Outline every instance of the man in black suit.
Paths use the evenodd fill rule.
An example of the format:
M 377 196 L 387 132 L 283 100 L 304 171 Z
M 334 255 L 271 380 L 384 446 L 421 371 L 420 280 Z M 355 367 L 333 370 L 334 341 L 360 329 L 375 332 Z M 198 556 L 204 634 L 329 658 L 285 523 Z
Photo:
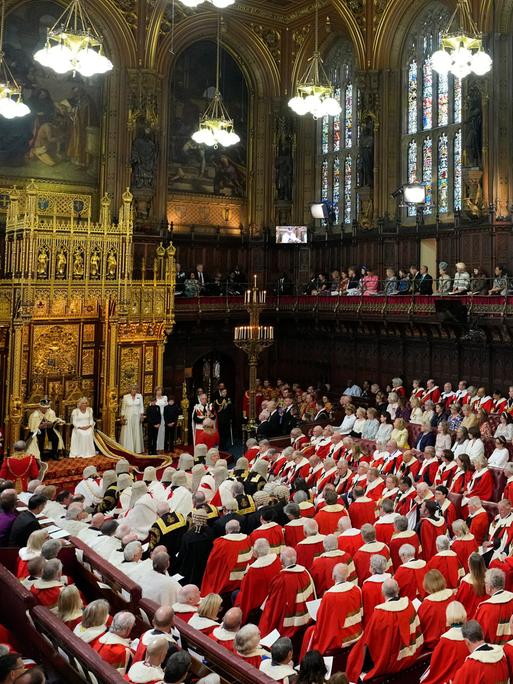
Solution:
M 161 412 L 160 407 L 156 404 L 156 400 L 152 399 L 146 411 L 146 416 L 148 439 L 148 454 L 157 454 L 157 440 L 158 432 L 161 422 Z
M 9 538 L 9 546 L 20 547 L 25 547 L 28 539 L 31 533 L 42 528 L 36 516 L 42 512 L 47 502 L 47 497 L 41 494 L 31 496 L 28 502 L 28 509 L 18 514 L 12 525 Z
M 297 425 L 296 407 L 295 406 L 292 398 L 287 396 L 284 400 L 284 408 L 281 420 L 281 431 L 283 435 L 290 435 L 291 430 Z
M 174 397 L 168 397 L 168 403 L 164 408 L 163 412 L 165 425 L 165 451 L 169 452 L 173 450 L 176 436 L 176 428 L 179 416 L 180 416 L 180 407 L 175 402 Z
M 219 518 L 215 520 L 211 527 L 212 530 L 216 538 L 226 534 L 225 527 L 227 522 L 231 520 L 236 520 L 240 523 L 241 531 L 246 531 L 246 517 L 245 517 L 237 513 L 238 504 L 236 500 L 233 499 L 228 501 L 219 509 L 221 514 Z
M 268 428 L 266 438 L 278 437 L 281 433 L 281 417 L 278 409 L 273 402 L 270 407 L 270 413 L 268 421 Z
M 421 275 L 416 266 L 411 265 L 409 269 L 410 275 L 410 293 L 414 294 L 419 292 L 419 282 L 421 278 Z
M 199 283 L 201 288 L 201 292 L 204 292 L 207 282 L 207 280 L 206 275 L 204 271 L 203 264 L 197 264 L 196 269 L 196 277 Z
M 433 295 L 433 280 L 432 276 L 428 272 L 428 266 L 422 265 L 420 269 L 420 277 L 418 281 L 418 290 L 419 294 L 424 295 Z
M 184 284 L 187 276 L 185 272 L 179 263 L 176 263 L 176 277 L 175 294 L 182 295 L 184 292 Z

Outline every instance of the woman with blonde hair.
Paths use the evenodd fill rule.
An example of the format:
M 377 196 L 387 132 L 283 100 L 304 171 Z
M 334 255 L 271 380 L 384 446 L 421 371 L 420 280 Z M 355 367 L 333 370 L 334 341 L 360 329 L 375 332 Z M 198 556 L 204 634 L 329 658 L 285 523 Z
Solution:
M 75 585 L 70 585 L 63 588 L 59 596 L 57 607 L 57 615 L 69 629 L 74 630 L 77 625 L 82 621 L 83 609 L 83 605 L 80 593 L 78 589 Z
M 435 443 L 435 450 L 437 458 L 441 458 L 442 454 L 445 449 L 451 449 L 452 443 L 452 439 L 449 430 L 448 422 L 445 420 L 443 420 L 438 423 L 437 429 L 437 433 Z
M 367 418 L 367 413 L 366 409 L 362 407 L 358 407 L 356 410 L 356 419 L 353 425 L 351 433 L 351 437 L 361 438 L 363 429 Z
M 426 595 L 418 611 L 418 615 L 424 640 L 425 647 L 429 650 L 433 649 L 440 638 L 446 627 L 446 608 L 453 598 L 453 594 L 452 590 L 447 588 L 445 579 L 441 572 L 434 569 L 428 571 L 424 578 L 423 585 Z
M 220 440 L 218 431 L 216 428 L 214 420 L 209 418 L 205 418 L 202 425 L 203 429 L 198 432 L 196 439 L 196 444 L 205 444 L 209 450 L 212 448 L 218 448 Z
M 103 599 L 97 599 L 88 604 L 83 611 L 82 620 L 73 630 L 75 635 L 94 648 L 94 646 L 99 638 L 107 632 L 110 607 L 108 602 Z
M 411 411 L 410 416 L 410 423 L 417 425 L 422 425 L 423 421 L 423 412 L 421 406 L 420 399 L 417 397 L 412 397 L 410 400 Z
M 485 589 L 485 580 L 486 566 L 481 555 L 477 551 L 470 554 L 468 558 L 468 574 L 463 577 L 457 592 L 455 598 L 462 603 L 466 610 L 469 619 L 473 619 L 480 604 L 489 598 Z
M 462 634 L 462 626 L 467 620 L 467 614 L 463 605 L 457 601 L 451 601 L 446 608 L 446 624 L 449 629 L 442 634 L 432 654 L 428 670 L 421 677 L 422 684 L 438 684 L 442 682 L 452 682 L 457 672 L 468 656 L 468 649 Z
M 88 458 L 96 455 L 96 450 L 94 442 L 94 421 L 92 408 L 89 405 L 87 397 L 81 397 L 77 403 L 77 407 L 71 412 L 71 422 L 73 426 L 69 455 L 70 458 Z
M 41 550 L 44 543 L 49 537 L 49 532 L 45 529 L 40 529 L 31 533 L 27 541 L 27 546 L 19 549 L 16 576 L 21 580 L 29 576 L 28 567 L 28 561 L 36 557 L 41 555 Z
M 391 434 L 391 439 L 397 443 L 397 447 L 401 449 L 409 449 L 408 438 L 408 432 L 404 422 L 403 418 L 396 418 L 394 421 L 394 428 Z
M 210 593 L 200 600 L 197 612 L 190 619 L 188 624 L 192 627 L 200 631 L 207 636 L 218 626 L 219 626 L 218 615 L 222 605 L 222 600 L 221 596 L 215 593 Z

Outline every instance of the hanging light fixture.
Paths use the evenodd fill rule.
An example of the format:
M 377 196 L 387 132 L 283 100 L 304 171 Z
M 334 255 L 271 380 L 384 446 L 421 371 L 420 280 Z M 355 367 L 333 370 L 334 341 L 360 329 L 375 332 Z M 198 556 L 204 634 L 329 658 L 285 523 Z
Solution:
M 337 116 L 341 111 L 341 105 L 334 97 L 334 88 L 327 75 L 320 55 L 318 41 L 319 29 L 318 22 L 318 0 L 316 0 L 315 11 L 315 49 L 303 77 L 299 80 L 296 90 L 296 96 L 289 101 L 288 105 L 295 113 L 301 116 L 311 113 L 314 119 L 322 118 L 326 116 Z
M 30 111 L 29 107 L 22 101 L 22 91 L 21 87 L 14 78 L 5 60 L 4 47 L 5 11 L 5 0 L 2 0 L 0 23 L 0 115 L 7 119 L 26 116 Z
M 222 100 L 222 96 L 220 90 L 220 16 L 218 17 L 217 38 L 216 77 L 216 83 L 214 95 L 206 110 L 200 119 L 198 130 L 192 135 L 192 139 L 198 144 L 203 144 L 207 146 L 216 148 L 220 145 L 224 147 L 228 147 L 240 142 L 240 137 L 235 133 L 233 121 L 230 117 Z
M 113 64 L 103 53 L 103 41 L 82 4 L 80 0 L 71 0 L 69 7 L 64 11 L 52 28 L 48 29 L 46 45 L 34 54 L 34 59 L 45 67 L 49 67 L 57 73 L 78 72 L 85 77 L 90 77 L 96 74 L 102 74 L 109 71 L 113 68 Z
M 223 9 L 234 4 L 236 0 L 208 0 L 210 2 L 219 9 Z M 207 0 L 185 0 L 181 0 L 182 4 L 186 6 L 186 7 L 195 8 Z
M 444 74 L 451 73 L 456 77 L 462 79 L 471 73 L 480 76 L 489 72 L 492 66 L 492 58 L 483 50 L 482 37 L 472 17 L 469 0 L 458 0 L 456 8 L 451 17 L 446 31 L 442 34 L 440 49 L 433 53 L 431 60 L 433 68 L 439 73 Z

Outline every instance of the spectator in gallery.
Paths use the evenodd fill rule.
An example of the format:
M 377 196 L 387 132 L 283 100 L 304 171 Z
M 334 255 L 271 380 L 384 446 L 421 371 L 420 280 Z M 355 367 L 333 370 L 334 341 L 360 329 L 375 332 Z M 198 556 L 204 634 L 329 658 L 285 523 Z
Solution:
M 486 274 L 481 267 L 474 267 L 472 272 L 472 276 L 470 284 L 470 293 L 474 295 L 482 295 L 487 293 L 488 287 L 488 279 Z
M 448 266 L 447 262 L 443 261 L 439 263 L 439 275 L 437 283 L 437 290 L 439 294 L 446 294 L 450 292 L 452 284 L 452 280 L 448 272 Z
M 398 280 L 394 269 L 390 268 L 386 268 L 386 277 L 384 283 L 383 293 L 387 296 L 397 294 L 398 290 Z
M 191 298 L 200 296 L 201 288 L 195 272 L 190 272 L 189 277 L 185 280 L 184 285 L 184 295 Z
M 495 268 L 495 275 L 492 286 L 488 293 L 490 295 L 499 295 L 506 296 L 508 291 L 508 278 L 504 268 L 502 265 L 497 265 Z
M 390 414 L 385 411 L 380 416 L 379 420 L 380 424 L 377 431 L 375 438 L 377 442 L 381 442 L 386 443 L 390 438 L 392 433 L 393 427 L 392 419 Z
M 458 295 L 466 294 L 469 290 L 470 286 L 470 276 L 467 270 L 466 266 L 464 262 L 459 262 L 455 264 L 456 272 L 454 278 L 453 285 L 452 289 L 449 294 L 453 294 Z
M 410 278 L 408 272 L 404 269 L 399 269 L 398 274 L 399 278 L 398 287 L 398 294 L 406 294 L 409 292 L 411 283 Z
M 356 268 L 352 266 L 348 268 L 348 275 L 347 294 L 351 296 L 360 294 L 360 281 L 356 272 Z
M 495 431 L 494 436 L 495 438 L 500 437 L 505 437 L 507 442 L 511 442 L 513 439 L 513 418 L 508 412 L 503 412 L 500 416 L 498 425 Z
M 373 269 L 369 268 L 364 276 L 362 280 L 363 296 L 370 296 L 378 294 L 379 280 L 378 276 Z
M 420 268 L 420 277 L 418 281 L 418 293 L 422 295 L 428 295 L 428 296 L 433 294 L 433 277 L 429 274 L 427 265 L 422 265 Z
M 500 468 L 504 468 L 506 464 L 509 460 L 509 452 L 506 446 L 506 440 L 504 436 L 500 436 L 495 439 L 495 448 L 490 456 L 488 461 L 488 465 L 493 467 Z

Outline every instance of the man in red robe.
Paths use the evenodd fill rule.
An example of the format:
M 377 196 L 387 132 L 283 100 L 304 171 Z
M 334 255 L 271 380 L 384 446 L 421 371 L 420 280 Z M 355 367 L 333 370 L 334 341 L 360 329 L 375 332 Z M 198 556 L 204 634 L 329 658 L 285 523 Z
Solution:
M 189 622 L 192 616 L 196 614 L 200 600 L 200 593 L 199 589 L 196 585 L 190 584 L 184 586 L 178 591 L 177 598 L 177 602 L 172 605 L 173 610 L 176 616 L 185 622 Z
M 390 545 L 391 538 L 395 531 L 394 521 L 399 517 L 399 513 L 394 512 L 394 503 L 389 499 L 384 499 L 381 504 L 379 511 L 380 516 L 376 521 L 374 525 L 376 532 L 376 537 L 378 541 L 381 541 L 388 545 Z
M 441 511 L 446 523 L 448 530 L 452 530 L 452 523 L 458 518 L 455 506 L 448 498 L 449 491 L 447 487 L 443 485 L 438 485 L 435 490 L 435 499 Z
M 364 544 L 360 530 L 355 528 L 351 527 L 351 521 L 347 516 L 339 519 L 337 528 L 338 542 L 338 547 L 341 551 L 345 551 L 349 556 L 353 558 L 358 549 Z
M 163 637 L 156 637 L 150 641 L 147 647 L 145 658 L 132 664 L 125 677 L 126 681 L 130 684 L 158 684 L 163 681 L 164 672 L 161 665 L 168 656 L 168 646 L 169 642 Z
M 276 513 L 272 507 L 265 507 L 260 510 L 260 526 L 255 529 L 250 535 L 250 539 L 251 545 L 254 545 L 257 539 L 263 538 L 267 540 L 273 552 L 279 554 L 283 545 L 283 528 L 275 522 Z
M 370 467 L 367 476 L 367 486 L 365 492 L 365 496 L 371 499 L 376 502 L 381 499 L 382 493 L 385 487 L 385 481 L 380 477 L 379 470 L 374 467 Z
M 38 462 L 34 456 L 26 453 L 26 443 L 20 440 L 14 443 L 12 456 L 4 457 L 0 471 L 0 479 L 10 480 L 14 482 L 14 487 L 18 494 L 27 490 L 29 481 L 37 479 L 39 474 L 39 466 Z
M 476 611 L 475 617 L 483 629 L 484 637 L 488 642 L 496 644 L 502 645 L 509 641 L 512 637 L 509 621 L 513 613 L 513 593 L 505 590 L 505 573 L 501 570 L 497 568 L 492 568 L 487 571 L 485 577 L 485 589 L 490 598 L 480 603 Z
M 409 544 L 413 546 L 415 550 L 415 558 L 419 558 L 420 548 L 420 541 L 416 532 L 408 528 L 408 520 L 406 516 L 401 516 L 395 519 L 394 525 L 395 530 L 390 542 L 390 553 L 393 566 L 397 569 L 401 563 L 399 552 L 402 545 Z
M 412 601 L 416 598 L 423 598 L 425 594 L 423 586 L 424 577 L 427 571 L 427 563 L 422 559 L 415 559 L 416 550 L 413 545 L 405 543 L 399 548 L 399 555 L 402 562 L 397 568 L 394 577 L 399 586 L 401 596 L 406 596 Z
M 443 518 L 438 517 L 438 508 L 435 502 L 431 500 L 426 500 L 421 504 L 420 511 L 419 535 L 422 547 L 422 556 L 427 562 L 436 552 L 436 538 L 441 535 L 446 534 L 447 530 L 446 524 Z
M 467 522 L 470 533 L 473 534 L 478 544 L 482 544 L 484 540 L 488 538 L 489 518 L 488 514 L 482 506 L 480 498 L 475 495 L 468 500 L 468 509 L 469 515 Z
M 280 557 L 271 551 L 269 544 L 266 539 L 258 539 L 253 548 L 253 552 L 255 559 L 248 567 L 241 584 L 241 587 L 235 601 L 235 606 L 241 607 L 242 615 L 242 620 L 244 624 L 248 622 L 251 613 L 260 609 L 267 595 L 269 586 L 271 582 L 281 569 Z
M 320 604 L 315 625 L 308 628 L 303 639 L 302 654 L 310 650 L 317 649 L 323 654 L 329 650 L 346 647 L 355 642 L 362 635 L 362 594 L 359 588 L 349 581 L 349 567 L 343 563 L 338 563 L 333 569 L 333 578 L 334 584 L 324 595 Z
M 383 602 L 383 595 L 382 590 L 383 584 L 386 580 L 391 579 L 391 575 L 387 571 L 387 560 L 382 556 L 377 554 L 370 557 L 369 577 L 362 583 L 363 613 L 363 625 L 367 625 L 374 611 L 375 607 Z
M 301 516 L 301 511 L 298 504 L 291 502 L 284 507 L 284 512 L 289 520 L 283 527 L 284 542 L 285 546 L 290 546 L 294 548 L 300 541 L 304 539 L 304 528 L 303 526 L 304 520 Z
M 235 607 L 228 610 L 225 614 L 221 625 L 215 628 L 208 636 L 211 639 L 228 650 L 234 653 L 234 642 L 235 636 L 242 624 L 242 612 L 239 607 Z
M 437 569 L 444 577 L 448 588 L 453 589 L 457 589 L 465 573 L 456 553 L 450 549 L 450 539 L 445 535 L 441 535 L 436 538 L 436 546 L 437 552 L 427 563 L 427 570 Z
M 58 559 L 54 558 L 45 562 L 42 573 L 41 578 L 36 580 L 32 585 L 30 590 L 37 603 L 50 609 L 56 608 L 60 594 L 64 586 L 62 579 L 62 562 Z
M 324 500 L 327 504 L 322 508 L 321 508 L 314 518 L 318 524 L 320 534 L 331 534 L 337 529 L 338 521 L 341 517 L 348 515 L 347 511 L 344 506 L 338 503 L 338 496 L 335 490 L 330 488 L 324 490 Z
M 385 602 L 376 607 L 364 631 L 363 635 L 350 652 L 345 670 L 350 682 L 357 682 L 360 676 L 363 681 L 383 675 L 390 675 L 408 668 L 414 663 L 422 648 L 423 641 L 419 621 L 412 603 L 405 597 L 399 598 L 399 588 L 396 582 L 391 579 L 383 583 L 383 596 Z
M 469 650 L 470 654 L 456 674 L 453 680 L 453 684 L 507 684 L 509 677 L 507 662 L 502 647 L 484 642 L 485 637 L 481 626 L 477 620 L 470 620 L 462 626 L 462 634 Z
M 326 536 L 319 534 L 318 526 L 315 520 L 311 519 L 304 519 L 304 526 L 305 538 L 296 545 L 297 557 L 298 563 L 303 566 L 308 570 L 311 569 L 314 559 L 322 554 L 324 550 L 323 542 Z
M 251 544 L 247 535 L 240 532 L 240 524 L 238 520 L 232 519 L 227 522 L 225 528 L 227 534 L 214 540 L 213 547 L 209 554 L 201 586 L 201 595 L 205 596 L 210 593 L 224 594 L 230 593 L 239 588 L 247 566 L 252 556 Z
M 353 490 L 353 501 L 349 506 L 348 510 L 352 525 L 354 528 L 361 529 L 366 523 L 373 524 L 376 519 L 376 504 L 374 500 L 369 497 L 365 496 L 365 489 L 357 486 Z
M 281 636 L 291 637 L 311 620 L 306 605 L 308 601 L 315 599 L 315 590 L 311 576 L 305 568 L 297 564 L 297 555 L 295 550 L 286 546 L 280 554 L 282 569 L 274 578 L 270 584 L 268 594 L 259 624 L 261 635 L 267 635 L 276 628 Z
M 310 571 L 313 580 L 316 588 L 317 597 L 322 597 L 327 590 L 332 586 L 333 580 L 333 570 L 335 566 L 340 563 L 346 564 L 349 569 L 348 582 L 356 581 L 356 573 L 353 561 L 348 554 L 338 549 L 338 538 L 334 535 L 329 535 L 323 540 L 324 553 L 314 559 Z
M 370 576 L 370 557 L 376 554 L 382 555 L 387 561 L 387 567 L 391 567 L 390 554 L 388 547 L 382 542 L 376 541 L 375 528 L 369 524 L 365 524 L 362 528 L 361 532 L 364 543 L 354 555 L 353 560 L 358 578 L 359 585 L 362 586 L 365 579 Z
M 401 515 L 406 516 L 411 512 L 415 505 L 415 500 L 417 493 L 412 480 L 409 476 L 404 476 L 399 482 L 399 486 L 400 494 L 398 498 L 395 502 L 395 506 L 394 510 Z
M 135 616 L 131 613 L 123 611 L 115 614 L 108 632 L 101 636 L 94 645 L 94 649 L 106 663 L 110 665 L 122 675 L 126 674 L 128 665 L 133 653 L 130 647 L 130 634 L 135 623 Z

